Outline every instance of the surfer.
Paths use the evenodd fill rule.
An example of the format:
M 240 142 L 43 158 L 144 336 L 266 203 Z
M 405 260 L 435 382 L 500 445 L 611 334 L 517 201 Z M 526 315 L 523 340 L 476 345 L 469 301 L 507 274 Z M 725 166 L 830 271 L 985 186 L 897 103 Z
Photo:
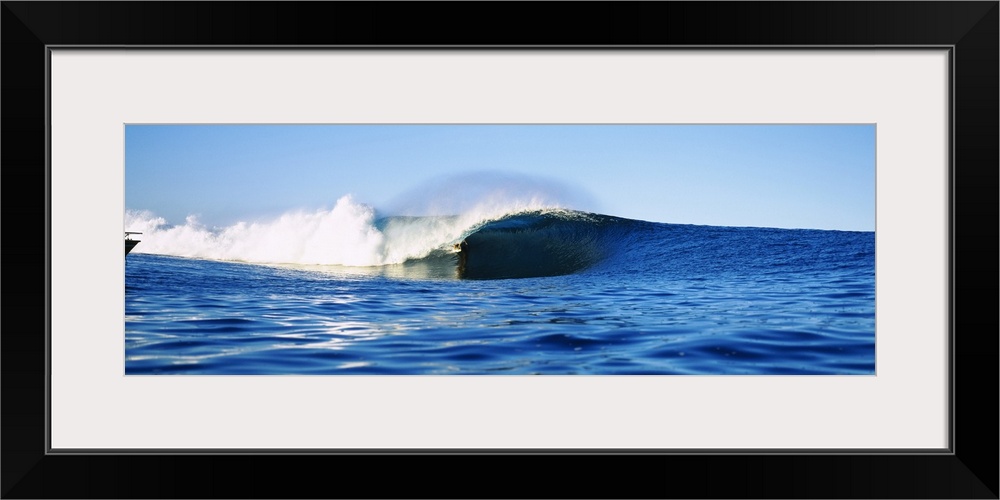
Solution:
M 458 269 L 457 269 L 459 278 L 464 277 L 467 259 L 468 244 L 464 239 L 461 243 L 455 244 L 453 248 L 458 254 Z

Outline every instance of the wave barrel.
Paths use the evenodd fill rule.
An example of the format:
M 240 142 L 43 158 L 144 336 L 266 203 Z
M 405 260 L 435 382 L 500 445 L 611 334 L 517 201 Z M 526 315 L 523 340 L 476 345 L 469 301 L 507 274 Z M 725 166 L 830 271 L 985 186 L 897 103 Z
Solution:
M 517 215 L 490 223 L 465 238 L 461 245 L 458 262 L 458 276 L 465 279 L 500 279 L 557 276 L 575 273 L 599 263 L 612 253 L 617 242 L 613 236 L 615 221 L 590 217 L 568 217 L 564 214 L 535 213 Z

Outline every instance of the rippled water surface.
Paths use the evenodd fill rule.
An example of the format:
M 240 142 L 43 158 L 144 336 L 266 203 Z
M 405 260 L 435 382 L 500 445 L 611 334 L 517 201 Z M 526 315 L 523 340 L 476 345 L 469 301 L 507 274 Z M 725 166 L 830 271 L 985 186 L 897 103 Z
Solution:
M 130 253 L 125 264 L 125 357 L 127 374 L 597 374 L 873 374 L 875 369 L 874 233 L 674 225 L 604 219 L 565 226 L 548 220 L 502 225 L 469 237 L 468 257 L 446 253 L 400 265 L 366 267 L 269 265 Z M 475 253 L 471 244 L 479 242 L 504 251 Z M 506 277 L 521 268 L 527 277 Z

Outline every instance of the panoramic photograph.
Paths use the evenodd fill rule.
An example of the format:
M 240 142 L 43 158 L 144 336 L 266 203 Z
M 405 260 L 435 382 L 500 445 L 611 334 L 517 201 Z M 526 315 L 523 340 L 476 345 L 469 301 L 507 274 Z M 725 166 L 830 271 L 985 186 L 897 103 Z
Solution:
M 875 124 L 600 125 L 596 124 L 465 125 L 355 125 L 131 124 L 124 126 L 124 354 L 126 375 L 875 375 Z

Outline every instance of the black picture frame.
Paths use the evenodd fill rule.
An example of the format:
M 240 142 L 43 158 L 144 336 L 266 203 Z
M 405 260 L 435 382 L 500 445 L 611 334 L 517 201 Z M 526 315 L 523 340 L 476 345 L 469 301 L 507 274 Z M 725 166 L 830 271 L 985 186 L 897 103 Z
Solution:
M 2 337 L 2 494 L 4 498 L 189 498 L 420 497 L 789 498 L 998 498 L 998 321 L 995 307 L 998 290 L 998 66 L 998 2 L 698 2 L 535 3 L 139 2 L 3 2 L 2 7 L 2 165 L 5 184 L 3 261 L 20 273 L 8 274 Z M 734 454 L 712 453 L 664 454 L 413 453 L 315 454 L 49 454 L 46 446 L 49 251 L 47 179 L 47 47 L 54 46 L 205 46 L 228 47 L 293 46 L 619 47 L 718 46 L 771 47 L 950 47 L 952 76 L 951 260 L 952 450 L 936 454 Z M 382 480 L 365 481 L 367 470 Z M 317 475 L 310 472 L 315 467 L 330 473 Z M 36 235 L 44 228 L 43 246 Z

